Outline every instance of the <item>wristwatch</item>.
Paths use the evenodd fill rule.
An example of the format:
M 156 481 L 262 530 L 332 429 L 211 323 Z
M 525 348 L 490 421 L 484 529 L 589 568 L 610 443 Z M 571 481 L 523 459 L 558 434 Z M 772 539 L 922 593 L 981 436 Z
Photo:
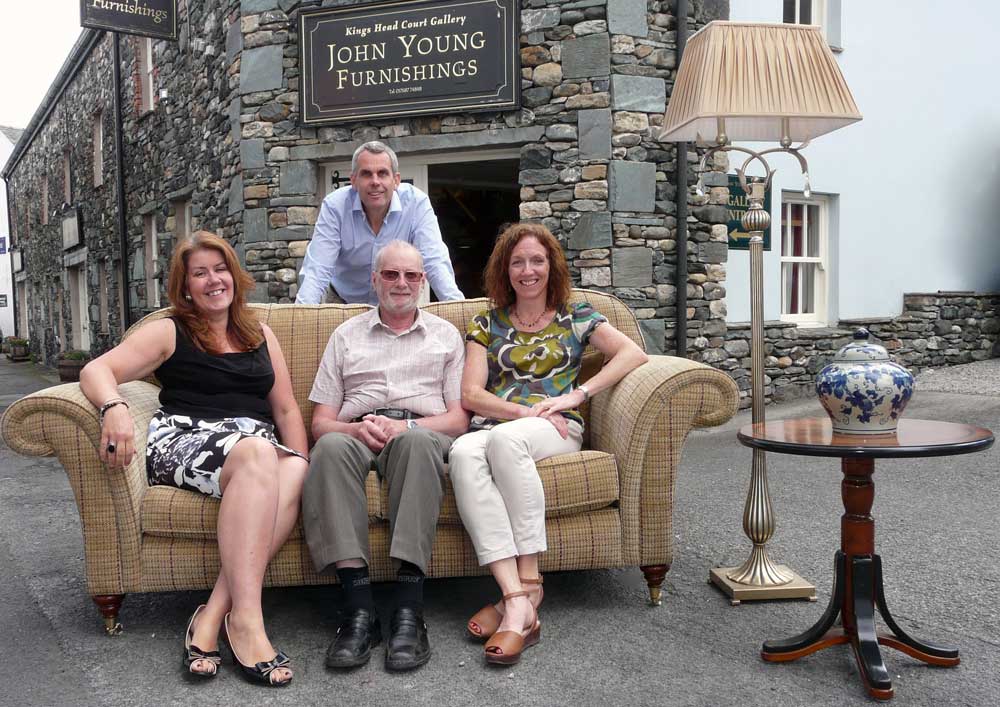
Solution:
M 591 396 L 589 389 L 587 388 L 585 384 L 580 384 L 577 389 L 584 393 L 584 402 L 588 401 Z
M 406 422 L 406 426 L 407 430 L 411 430 L 416 428 L 417 424 L 415 419 L 407 419 Z

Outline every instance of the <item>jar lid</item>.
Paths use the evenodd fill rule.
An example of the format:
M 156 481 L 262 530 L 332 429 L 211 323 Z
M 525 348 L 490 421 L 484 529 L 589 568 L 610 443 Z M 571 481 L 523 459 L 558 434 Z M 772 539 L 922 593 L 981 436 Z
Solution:
M 869 341 L 870 333 L 863 327 L 856 330 L 853 335 L 853 341 L 842 347 L 833 358 L 833 362 L 847 362 L 886 361 L 890 360 L 887 350 L 882 346 Z

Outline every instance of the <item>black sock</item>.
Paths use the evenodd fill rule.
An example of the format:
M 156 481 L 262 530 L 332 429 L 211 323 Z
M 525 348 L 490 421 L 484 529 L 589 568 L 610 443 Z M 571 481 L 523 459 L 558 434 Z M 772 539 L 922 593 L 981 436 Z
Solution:
M 418 566 L 405 561 L 401 561 L 397 576 L 397 582 L 396 591 L 398 606 L 407 606 L 419 612 L 423 611 L 424 602 L 423 597 L 424 574 Z
M 346 611 L 352 611 L 359 609 L 374 610 L 374 604 L 368 566 L 357 568 L 337 568 L 336 572 L 343 589 Z

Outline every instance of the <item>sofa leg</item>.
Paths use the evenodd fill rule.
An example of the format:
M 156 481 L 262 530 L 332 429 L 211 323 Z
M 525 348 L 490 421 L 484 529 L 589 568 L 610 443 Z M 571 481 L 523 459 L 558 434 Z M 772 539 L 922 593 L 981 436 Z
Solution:
M 640 567 L 645 577 L 649 592 L 649 601 L 652 606 L 661 606 L 661 588 L 670 565 L 663 565 L 653 565 Z
M 92 599 L 97 606 L 104 620 L 104 628 L 106 635 L 111 636 L 119 635 L 122 631 L 122 626 L 118 620 L 118 614 L 125 596 L 124 594 L 115 594 L 111 595 L 98 595 L 92 596 Z

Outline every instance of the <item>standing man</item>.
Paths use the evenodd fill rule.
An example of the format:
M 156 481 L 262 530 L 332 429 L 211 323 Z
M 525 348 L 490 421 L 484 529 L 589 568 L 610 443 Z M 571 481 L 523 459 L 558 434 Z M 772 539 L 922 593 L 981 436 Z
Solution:
M 381 141 L 363 143 L 355 152 L 352 159 L 351 186 L 337 189 L 325 197 L 302 268 L 296 303 L 317 304 L 323 301 L 329 284 L 344 302 L 378 304 L 371 276 L 376 253 L 395 239 L 413 244 L 423 257 L 427 279 L 439 300 L 456 300 L 465 298 L 457 286 L 448 250 L 442 239 L 437 219 L 427 195 L 409 184 L 401 184 L 397 155 Z
M 371 280 L 379 306 L 344 323 L 331 335 L 309 397 L 316 404 L 311 424 L 315 443 L 303 492 L 303 524 L 310 553 L 319 573 L 335 567 L 346 602 L 342 623 L 326 655 L 326 665 L 338 669 L 366 664 L 374 646 L 381 642 L 381 625 L 374 607 L 369 575 L 370 560 L 365 482 L 372 467 L 388 483 L 390 556 L 397 570 L 396 609 L 392 616 L 384 665 L 390 670 L 410 670 L 426 663 L 431 654 L 423 617 L 423 581 L 430 559 L 444 487 L 444 463 L 453 439 L 467 430 L 468 416 L 461 406 L 461 376 L 464 360 L 463 340 L 457 329 L 447 321 L 416 308 L 424 274 L 420 253 L 410 244 L 394 240 L 377 253 Z

